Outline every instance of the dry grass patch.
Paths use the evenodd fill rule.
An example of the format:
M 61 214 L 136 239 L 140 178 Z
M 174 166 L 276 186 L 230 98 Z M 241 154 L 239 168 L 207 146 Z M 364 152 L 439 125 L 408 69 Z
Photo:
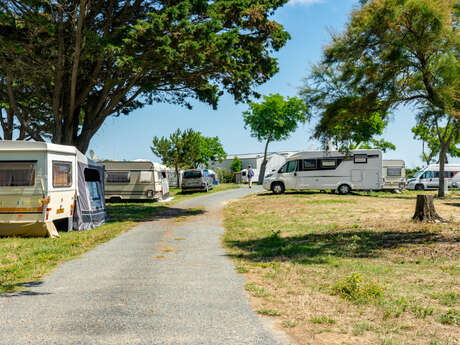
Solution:
M 322 193 L 295 193 L 276 196 L 267 193 L 246 198 L 228 205 L 224 212 L 226 232 L 223 239 L 230 255 L 234 258 L 237 270 L 247 278 L 247 287 L 255 310 L 277 310 L 281 315 L 275 317 L 279 325 L 294 337 L 299 344 L 435 344 L 458 344 L 458 335 L 460 276 L 460 194 L 454 193 L 447 199 L 434 201 L 440 215 L 450 220 L 450 224 L 420 224 L 411 221 L 415 206 L 416 193 L 409 192 L 398 195 L 387 193 L 363 193 L 344 196 Z

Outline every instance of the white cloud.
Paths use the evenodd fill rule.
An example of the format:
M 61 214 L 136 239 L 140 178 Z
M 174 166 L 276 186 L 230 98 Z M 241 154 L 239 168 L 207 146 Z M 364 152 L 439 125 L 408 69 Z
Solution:
M 320 3 L 324 1 L 322 0 L 290 0 L 288 3 L 289 5 L 294 6 L 298 5 L 309 6 L 316 3 Z

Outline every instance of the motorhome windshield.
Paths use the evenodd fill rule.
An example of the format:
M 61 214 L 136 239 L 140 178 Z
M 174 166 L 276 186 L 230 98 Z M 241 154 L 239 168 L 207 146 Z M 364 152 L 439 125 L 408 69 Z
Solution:
M 183 177 L 183 178 L 187 179 L 196 178 L 201 178 L 202 174 L 201 171 L 185 171 Z
M 418 171 L 418 172 L 414 174 L 413 178 L 417 178 L 421 176 L 422 175 L 424 171 L 422 170 Z
M 35 186 L 35 162 L 0 162 L 0 186 L 4 187 L 17 186 Z

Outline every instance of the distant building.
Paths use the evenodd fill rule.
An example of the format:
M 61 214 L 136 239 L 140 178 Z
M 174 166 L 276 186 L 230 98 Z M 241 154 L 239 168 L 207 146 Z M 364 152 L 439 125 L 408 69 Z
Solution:
M 215 168 L 222 168 L 226 170 L 230 171 L 230 167 L 232 162 L 235 157 L 237 157 L 241 160 L 242 164 L 242 169 L 246 169 L 250 164 L 253 169 L 260 170 L 263 160 L 264 154 L 262 153 L 250 153 L 248 154 L 231 154 L 226 157 L 222 162 L 218 162 L 210 163 L 210 167 Z M 297 153 L 297 151 L 284 151 L 280 152 L 271 152 L 267 154 L 267 158 L 268 162 L 267 167 L 275 165 L 280 165 L 285 161 L 281 158 L 286 158 L 292 154 Z M 273 160 L 273 164 L 269 163 Z M 269 171 L 268 169 L 265 171 Z

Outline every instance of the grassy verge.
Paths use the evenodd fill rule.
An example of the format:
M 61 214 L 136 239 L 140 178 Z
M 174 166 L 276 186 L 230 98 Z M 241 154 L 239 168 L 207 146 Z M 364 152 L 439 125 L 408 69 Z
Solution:
M 459 305 L 460 287 L 460 193 L 452 193 L 449 198 L 434 201 L 438 213 L 449 220 L 449 224 L 418 224 L 411 221 L 415 206 L 415 192 L 407 192 L 402 194 L 380 193 L 363 193 L 344 196 L 322 193 L 293 193 L 277 196 L 268 193 L 252 196 L 230 204 L 224 211 L 226 231 L 223 240 L 235 262 L 237 270 L 247 278 L 246 287 L 255 310 L 274 319 L 277 325 L 290 333 L 299 344 L 393 344 L 436 345 L 459 344 L 460 309 Z
M 179 189 L 171 189 L 171 195 L 175 198 L 171 201 L 166 203 L 151 202 L 147 203 L 124 203 L 107 205 L 108 214 L 110 222 L 91 231 L 60 233 L 60 239 L 40 238 L 0 238 L 0 294 L 5 292 L 18 290 L 42 278 L 63 262 L 74 259 L 98 245 L 113 239 L 121 233 L 127 231 L 139 223 L 153 218 L 160 212 L 166 210 L 176 203 L 189 198 L 204 195 L 205 193 L 193 193 L 181 194 Z M 222 191 L 240 187 L 236 185 L 229 185 L 223 184 L 216 187 L 212 192 Z M 178 216 L 184 217 L 190 214 L 194 214 L 195 209 Z

